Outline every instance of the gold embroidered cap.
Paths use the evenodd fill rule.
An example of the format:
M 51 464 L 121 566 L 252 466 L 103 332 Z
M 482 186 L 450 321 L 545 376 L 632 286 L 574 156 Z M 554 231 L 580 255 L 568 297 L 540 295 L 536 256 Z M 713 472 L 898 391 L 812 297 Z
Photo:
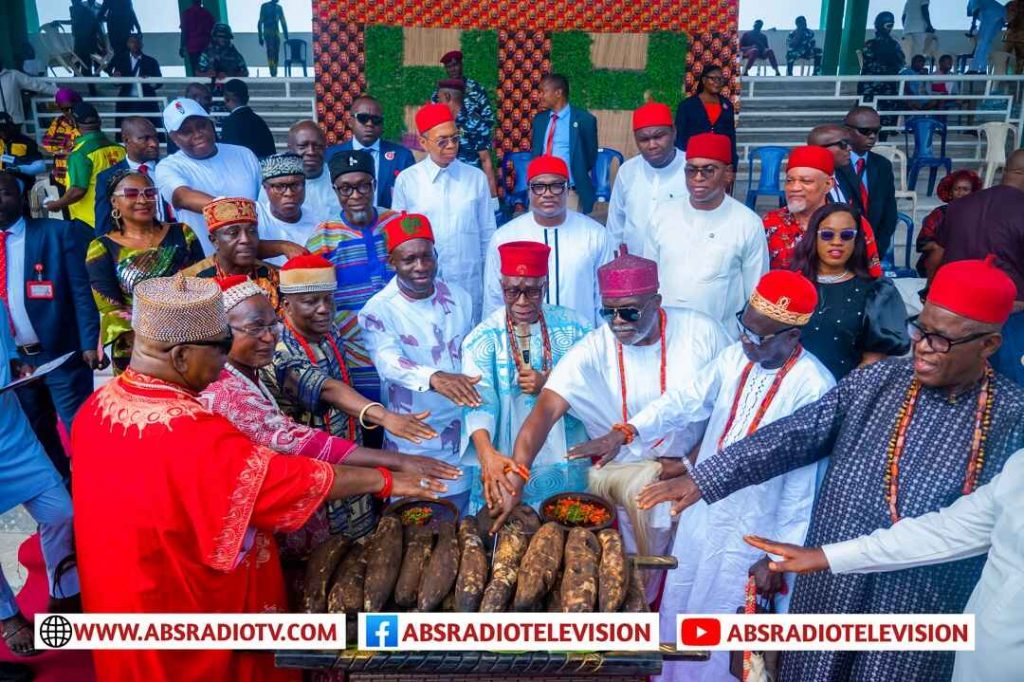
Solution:
M 769 318 L 787 325 L 803 326 L 809 321 L 817 305 L 818 297 L 815 287 L 807 278 L 796 272 L 784 270 L 771 270 L 761 278 L 751 296 L 749 304 L 752 308 Z
M 237 224 L 258 224 L 255 202 L 247 198 L 227 197 L 218 197 L 203 207 L 203 215 L 210 233 L 222 228 Z
M 136 334 L 150 340 L 167 343 L 178 344 L 215 339 L 224 336 L 228 325 L 220 288 L 214 280 L 186 277 L 179 272 L 175 277 L 154 278 L 138 283 L 133 290 L 133 327 Z
M 294 294 L 336 291 L 337 287 L 337 280 L 333 264 L 318 254 L 307 254 L 294 257 L 285 263 L 280 270 L 280 276 L 279 289 L 282 294 Z
M 215 279 L 223 293 L 224 308 L 226 313 L 244 300 L 257 295 L 267 296 L 266 292 L 258 285 L 245 275 L 233 275 Z

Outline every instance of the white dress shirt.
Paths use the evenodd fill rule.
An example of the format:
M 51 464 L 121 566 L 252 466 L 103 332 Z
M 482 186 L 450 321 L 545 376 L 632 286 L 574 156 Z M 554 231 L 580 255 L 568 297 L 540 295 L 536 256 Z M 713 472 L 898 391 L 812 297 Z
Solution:
M 674 158 L 663 168 L 654 168 L 642 156 L 638 155 L 624 162 L 618 171 L 611 195 L 607 225 L 615 249 L 622 243 L 626 244 L 630 253 L 642 256 L 651 215 L 661 203 L 671 199 L 689 197 L 685 176 L 685 153 L 676 148 Z
M 25 292 L 26 288 L 25 267 L 26 222 L 24 218 L 20 219 L 5 230 L 8 234 L 6 241 L 7 287 L 8 297 L 8 306 L 11 320 L 14 326 L 16 345 L 23 346 L 38 343 L 39 339 L 30 321 L 25 305 Z
M 473 301 L 473 324 L 480 321 L 483 295 L 483 272 L 488 246 L 496 228 L 495 216 L 490 204 L 491 198 L 487 178 L 482 171 L 457 160 L 444 168 L 437 166 L 429 156 L 400 173 L 395 182 L 392 206 L 394 210 L 421 213 L 427 216 L 432 226 L 439 262 L 439 276 L 469 293 Z
M 1024 450 L 1018 450 L 1006 463 L 1001 473 L 972 493 L 961 497 L 948 507 L 914 518 L 905 518 L 889 528 L 877 530 L 869 535 L 822 547 L 833 573 L 864 573 L 907 569 L 988 554 L 981 576 L 965 608 L 965 613 L 976 614 L 975 651 L 957 651 L 952 680 L 959 682 L 972 682 L 1020 679 L 1024 665 L 1024 498 Z
M 372 144 L 368 146 L 363 146 L 354 136 L 352 139 L 352 147 L 354 151 L 362 150 L 368 152 L 372 157 L 374 161 L 374 178 L 380 178 L 380 140 L 379 138 Z
M 675 199 L 662 203 L 651 217 L 644 255 L 658 263 L 661 296 L 665 305 L 687 307 L 703 312 L 722 324 L 733 340 L 738 340 L 738 330 L 734 315 L 742 309 L 760 278 L 769 268 L 769 256 L 766 236 L 761 218 L 743 204 L 726 195 L 720 206 L 712 210 L 699 210 L 693 207 L 689 199 Z
M 330 174 L 325 164 L 320 176 L 306 179 L 306 194 L 303 206 L 303 212 L 308 211 L 322 221 L 338 219 L 341 211 L 341 205 L 331 180 Z
M 308 213 L 304 207 L 301 209 L 300 218 L 297 222 L 293 223 L 286 222 L 273 214 L 269 201 L 260 200 L 256 205 L 257 211 L 259 236 L 261 240 L 282 240 L 292 242 L 300 246 L 305 245 L 321 221 L 319 217 Z M 284 255 L 265 260 L 275 265 L 282 266 L 288 260 Z
M 498 247 L 503 244 L 516 241 L 529 241 L 547 244 L 550 248 L 547 303 L 571 308 L 593 327 L 603 323 L 598 313 L 601 306 L 601 298 L 597 283 L 597 269 L 614 258 L 612 241 L 606 228 L 587 216 L 570 209 L 561 225 L 549 228 L 539 225 L 530 211 L 505 224 L 493 236 L 486 255 L 484 312 L 487 316 L 494 310 L 505 307 L 500 277 L 500 258 Z

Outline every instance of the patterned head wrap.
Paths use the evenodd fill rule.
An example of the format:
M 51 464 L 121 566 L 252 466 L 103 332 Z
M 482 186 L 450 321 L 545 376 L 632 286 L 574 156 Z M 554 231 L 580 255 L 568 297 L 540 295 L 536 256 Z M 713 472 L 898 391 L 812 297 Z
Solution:
M 179 273 L 173 277 L 152 278 L 138 283 L 133 290 L 133 325 L 136 335 L 150 340 L 174 344 L 182 344 L 213 339 L 223 336 L 228 325 L 220 288 L 213 280 L 187 277 Z
M 262 179 L 267 180 L 279 177 L 297 175 L 305 177 L 305 173 L 301 156 L 290 152 L 275 154 L 265 157 L 260 163 Z

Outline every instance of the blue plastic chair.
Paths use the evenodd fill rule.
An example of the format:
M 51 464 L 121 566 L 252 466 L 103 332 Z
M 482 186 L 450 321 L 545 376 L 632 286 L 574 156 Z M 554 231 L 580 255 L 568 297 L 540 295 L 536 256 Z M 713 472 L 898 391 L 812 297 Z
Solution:
M 533 157 L 531 152 L 509 152 L 504 155 L 500 168 L 502 177 L 501 186 L 507 187 L 505 180 L 511 172 L 514 179 L 513 189 L 505 194 L 505 203 L 510 211 L 514 211 L 516 204 L 521 204 L 524 208 L 528 208 L 529 204 L 527 173 L 527 168 Z
M 609 202 L 612 190 L 611 181 L 611 169 L 613 160 L 617 160 L 620 167 L 624 160 L 622 152 L 609 148 L 598 148 L 597 158 L 593 169 L 590 174 L 595 188 L 595 201 Z
M 745 204 L 754 211 L 758 197 L 763 196 L 777 197 L 780 209 L 785 203 L 785 194 L 780 184 L 781 174 L 783 161 L 789 152 L 788 148 L 780 146 L 763 146 L 750 149 L 748 156 L 748 187 Z M 754 167 L 755 158 L 761 160 L 761 171 L 756 189 L 753 187 Z
M 895 266 L 895 239 L 882 260 L 882 268 L 886 277 L 894 278 L 919 277 L 918 273 L 912 265 L 912 257 L 914 241 L 914 226 L 913 219 L 905 213 L 898 212 L 897 221 L 906 225 L 906 246 L 903 265 Z
M 906 120 L 904 128 L 905 147 L 908 160 L 908 188 L 915 192 L 919 172 L 923 168 L 930 168 L 927 196 L 932 196 L 936 182 L 938 167 L 944 167 L 947 175 L 952 172 L 952 159 L 946 154 L 947 138 L 947 128 L 945 122 L 929 117 L 912 117 Z M 939 155 L 934 155 L 933 144 L 936 133 L 940 139 Z M 914 138 L 914 150 L 912 155 L 909 149 L 909 140 L 911 133 Z

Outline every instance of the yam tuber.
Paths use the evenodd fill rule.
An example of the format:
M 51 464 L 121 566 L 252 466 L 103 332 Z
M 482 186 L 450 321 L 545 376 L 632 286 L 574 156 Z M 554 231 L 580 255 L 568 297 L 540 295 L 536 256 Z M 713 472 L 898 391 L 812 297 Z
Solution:
M 593 612 L 596 607 L 598 571 L 600 556 L 600 545 L 592 532 L 586 529 L 577 527 L 570 529 L 564 552 L 565 566 L 563 580 L 561 587 L 562 612 L 581 613 Z
M 363 604 L 363 590 L 367 561 L 364 543 L 355 543 L 340 563 L 335 573 L 332 586 L 327 601 L 327 613 L 358 613 Z
M 324 613 L 327 605 L 327 594 L 329 582 L 348 546 L 348 540 L 342 535 L 332 535 L 312 552 L 306 565 L 304 593 L 304 608 L 307 613 Z
M 469 517 L 461 520 L 459 527 L 460 561 L 455 590 L 455 610 L 459 612 L 476 612 L 480 605 L 487 579 L 487 562 L 476 518 Z
M 412 525 L 405 528 L 405 547 L 401 567 L 395 587 L 394 594 L 394 600 L 397 605 L 406 608 L 413 608 L 416 604 L 419 590 L 419 586 L 424 569 L 428 562 L 433 544 L 433 532 L 425 526 Z
M 452 589 L 457 577 L 459 564 L 459 546 L 454 521 L 445 521 L 439 525 L 437 542 L 430 556 L 428 566 L 423 570 L 418 592 L 417 610 L 421 612 L 435 611 Z
M 618 531 L 610 528 L 598 531 L 597 538 L 601 547 L 601 556 L 598 575 L 598 603 L 600 612 L 617 612 L 625 600 L 628 586 L 627 577 L 628 566 L 621 536 Z
M 484 591 L 480 608 L 481 612 L 502 612 L 511 598 L 514 590 L 521 560 L 526 550 L 528 542 L 527 536 L 514 523 L 508 523 L 499 533 L 495 549 L 491 579 Z
M 366 548 L 367 558 L 366 577 L 364 585 L 364 595 L 363 610 L 369 612 L 381 611 L 391 596 L 401 565 L 403 542 L 403 528 L 398 517 L 390 514 L 382 517 Z
M 518 576 L 514 604 L 515 611 L 535 611 L 543 606 L 542 600 L 552 587 L 562 561 L 564 534 L 560 525 L 554 522 L 550 522 L 543 525 L 533 537 L 523 558 Z

